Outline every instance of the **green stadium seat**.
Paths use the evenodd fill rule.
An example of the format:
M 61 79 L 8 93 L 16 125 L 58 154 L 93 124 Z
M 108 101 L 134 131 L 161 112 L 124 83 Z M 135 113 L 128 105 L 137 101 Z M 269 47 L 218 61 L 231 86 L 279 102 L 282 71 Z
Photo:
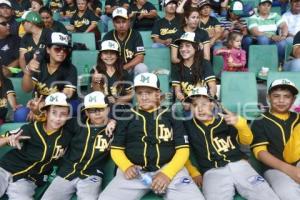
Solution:
M 153 43 L 152 39 L 151 38 L 151 31 L 140 31 L 141 37 L 142 35 L 143 43 L 145 48 L 151 48 Z
M 296 84 L 297 87 L 300 91 L 300 81 L 299 76 L 300 78 L 300 72 L 271 72 L 268 77 L 267 84 L 267 89 L 272 82 L 273 81 L 277 79 L 281 79 L 286 78 L 290 80 L 291 81 Z M 296 106 L 299 107 L 300 105 L 300 97 L 299 94 L 295 101 L 293 106 L 292 107 L 292 111 Z
M 72 54 L 72 64 L 76 67 L 79 78 L 78 83 L 79 86 L 87 86 L 89 83 L 89 78 L 90 70 L 91 70 L 93 66 L 97 64 L 98 53 L 99 52 L 95 50 L 93 51 L 73 51 Z
M 254 72 L 223 72 L 221 78 L 222 83 L 221 84 L 221 101 L 224 107 L 233 112 L 250 120 L 258 116 L 260 112 L 258 108 L 258 98 L 256 81 Z
M 271 12 L 279 14 L 281 17 L 281 7 L 279 6 L 272 6 L 271 8 Z
M 253 72 L 258 77 L 262 79 L 266 79 L 266 77 L 260 77 L 259 75 L 259 71 L 260 71 L 262 67 L 267 67 L 269 68 L 269 72 L 274 71 L 278 71 L 278 61 L 277 46 L 275 45 L 250 45 L 249 51 L 249 55 L 248 66 L 249 72 Z
M 114 29 L 113 21 L 111 20 L 109 20 L 108 25 L 108 31 L 110 31 Z
M 72 41 L 72 47 L 74 43 L 84 43 L 89 50 L 96 50 L 95 34 L 93 33 L 72 33 L 71 37 Z
M 171 66 L 170 49 L 168 48 L 146 48 L 145 52 L 146 52 L 145 58 L 144 59 L 144 63 L 148 66 L 148 70 L 149 72 L 153 72 L 157 70 L 165 69 L 169 71 L 170 71 Z
M 215 75 L 219 78 L 221 75 L 221 74 L 223 67 L 223 57 L 221 56 L 213 56 L 213 70 Z
M 285 46 L 285 61 L 286 63 L 289 59 L 293 50 L 293 45 L 291 44 L 289 44 Z
M 22 88 L 22 78 L 10 78 L 11 82 L 12 81 L 14 88 L 14 90 L 16 94 L 16 99 L 18 104 L 23 104 L 21 105 L 26 106 L 28 101 L 31 99 L 32 99 L 32 92 L 26 93 Z
M 160 18 L 164 18 L 165 14 L 165 12 L 163 11 L 157 11 L 158 15 Z

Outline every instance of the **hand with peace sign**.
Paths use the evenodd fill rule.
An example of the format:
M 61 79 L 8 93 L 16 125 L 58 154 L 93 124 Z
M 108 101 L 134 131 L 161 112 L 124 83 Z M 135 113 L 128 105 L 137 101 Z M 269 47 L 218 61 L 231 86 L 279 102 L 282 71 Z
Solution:
M 28 101 L 27 106 L 30 110 L 30 112 L 27 117 L 27 120 L 32 121 L 34 120 L 34 114 L 40 114 L 40 109 L 39 109 L 43 103 L 42 101 L 43 99 L 43 95 L 42 95 L 38 98 L 37 92 L 35 92 L 35 97 L 32 99 Z
M 218 113 L 224 118 L 225 122 L 229 125 L 236 125 L 238 123 L 239 117 L 234 113 L 233 113 L 225 108 L 223 107 L 222 109 L 224 113 Z
M 29 139 L 31 138 L 28 136 L 22 136 L 23 130 L 21 129 L 19 129 L 17 133 L 9 135 L 7 138 L 7 144 L 11 146 L 12 147 L 16 148 L 20 150 L 21 148 L 20 140 L 24 140 Z

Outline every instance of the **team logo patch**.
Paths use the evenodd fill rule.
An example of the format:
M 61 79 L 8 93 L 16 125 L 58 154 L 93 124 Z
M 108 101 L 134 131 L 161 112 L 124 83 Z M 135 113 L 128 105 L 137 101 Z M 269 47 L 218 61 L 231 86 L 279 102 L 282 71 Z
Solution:
M 265 180 L 262 176 L 258 175 L 253 175 L 255 176 L 252 176 L 248 178 L 248 182 L 252 185 L 257 185 L 262 183 L 266 181 Z
M 193 182 L 192 181 L 189 177 L 183 177 L 178 180 L 176 180 L 175 186 L 178 186 L 187 185 Z
M 144 51 L 144 47 L 142 46 L 140 46 L 135 48 L 137 49 L 135 50 L 140 51 Z

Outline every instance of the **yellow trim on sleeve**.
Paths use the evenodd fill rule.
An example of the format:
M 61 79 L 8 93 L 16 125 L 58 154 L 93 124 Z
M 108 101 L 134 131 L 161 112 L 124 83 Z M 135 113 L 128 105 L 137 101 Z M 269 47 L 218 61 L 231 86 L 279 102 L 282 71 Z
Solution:
M 294 163 L 298 161 L 299 161 L 300 157 L 300 124 L 298 124 L 293 130 L 289 139 L 284 148 L 283 155 L 284 160 L 289 163 Z
M 126 156 L 124 151 L 120 149 L 111 149 L 111 156 L 113 160 L 120 169 L 124 172 L 131 166 L 134 165 L 127 157 L 128 156 Z
M 253 152 L 256 159 L 258 159 L 258 153 L 262 151 L 269 151 L 267 149 L 267 145 L 261 145 L 263 146 L 258 146 L 253 149 Z
M 190 160 L 188 160 L 185 165 L 185 166 L 189 173 L 192 178 L 193 176 L 193 178 L 198 176 L 202 174 L 198 171 L 198 170 L 192 163 Z
M 235 127 L 238 131 L 239 142 L 242 144 L 246 145 L 250 145 L 252 143 L 253 139 L 253 134 L 249 127 L 247 123 L 247 120 L 240 116 L 239 117 L 237 124 L 234 125 Z
M 172 180 L 175 175 L 183 168 L 189 157 L 189 148 L 179 148 L 181 149 L 177 149 L 175 154 L 174 155 L 172 159 L 161 171 L 163 173 L 167 176 Z

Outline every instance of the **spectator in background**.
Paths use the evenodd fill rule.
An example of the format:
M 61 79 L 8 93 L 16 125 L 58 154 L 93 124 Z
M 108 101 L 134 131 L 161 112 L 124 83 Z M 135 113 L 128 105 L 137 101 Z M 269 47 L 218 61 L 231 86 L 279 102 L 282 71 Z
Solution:
M 223 28 L 222 28 L 220 23 L 217 18 L 210 16 L 212 11 L 210 2 L 207 0 L 203 0 L 199 3 L 200 15 L 200 20 L 199 27 L 207 31 L 210 39 L 210 46 L 215 49 L 216 48 L 220 47 L 222 44 L 222 42 L 220 40 L 222 36 L 223 32 Z
M 130 22 L 126 8 L 119 7 L 114 10 L 112 14 L 113 20 L 114 25 L 115 29 L 110 31 L 103 37 L 103 41 L 108 40 L 112 40 L 116 41 L 119 45 L 121 49 L 121 54 L 125 64 L 124 63 L 123 69 L 133 72 L 136 75 L 140 73 L 147 72 L 147 66 L 143 63 L 144 59 L 145 51 L 142 38 L 139 32 L 131 28 L 130 27 Z
M 9 24 L 10 26 L 10 33 L 14 35 L 18 35 L 19 23 L 16 21 L 14 16 L 13 15 L 12 5 L 11 5 L 10 1 L 6 0 L 0 0 L 0 17 L 4 17 Z
M 24 27 L 26 34 L 22 37 L 21 41 L 20 46 L 19 64 L 23 71 L 25 70 L 25 67 L 33 57 L 34 54 L 41 54 L 43 53 L 49 38 L 50 38 L 51 30 L 44 28 L 43 29 L 43 24 L 42 20 L 40 16 L 37 12 L 30 11 L 26 11 L 20 19 L 19 19 Z
M 29 10 L 31 6 L 30 1 L 26 0 L 10 0 L 11 6 L 12 4 L 12 9 L 14 12 L 16 18 L 19 18 L 23 16 L 24 12 Z
M 184 13 L 184 19 L 183 26 L 179 31 L 178 30 L 174 36 L 173 41 L 171 45 L 171 59 L 172 63 L 176 64 L 180 62 L 180 60 L 178 57 L 178 45 L 174 42 L 175 40 L 180 38 L 184 33 L 189 32 L 195 32 L 196 34 L 196 39 L 199 43 L 199 48 L 203 50 L 205 60 L 210 60 L 210 44 L 209 37 L 207 31 L 203 30 L 204 29 L 199 28 L 200 19 L 200 15 L 198 9 L 196 8 L 191 8 Z
M 165 0 L 163 6 L 164 4 L 165 17 L 156 21 L 154 24 L 152 31 L 151 38 L 152 36 L 153 43 L 152 47 L 154 48 L 165 47 L 169 47 L 172 42 L 172 39 L 179 29 L 180 27 L 180 20 L 178 16 L 176 16 L 176 6 L 177 1 L 175 0 Z
M 100 17 L 102 12 L 102 2 L 99 0 L 89 0 L 88 3 L 88 8 L 93 11 L 94 14 L 98 17 Z
M 288 28 L 286 24 L 281 17 L 276 13 L 271 13 L 272 0 L 260 0 L 258 7 L 258 13 L 249 18 L 248 28 L 250 32 L 252 37 L 248 37 L 244 40 L 246 47 L 253 43 L 253 39 L 255 39 L 259 45 L 276 44 L 278 49 L 279 61 L 283 64 L 285 51 L 285 47 L 287 43 L 286 39 L 288 35 Z
M 176 13 L 181 14 L 182 14 L 186 11 L 187 11 L 192 8 L 198 8 L 198 6 L 199 0 L 181 0 L 183 1 L 178 1 L 178 7 L 176 9 Z
M 153 4 L 149 2 L 146 0 L 135 0 L 135 3 L 129 7 L 128 11 L 129 13 L 129 18 L 130 18 L 132 22 L 133 28 L 134 29 L 138 31 L 147 31 L 152 30 L 154 23 L 158 16 L 157 13 L 156 9 Z
M 65 27 L 61 22 L 53 20 L 53 15 L 52 11 L 48 8 L 46 7 L 42 7 L 39 12 L 41 16 L 42 20 L 44 24 L 44 27 L 53 31 L 54 32 L 60 32 L 66 34 L 68 33 Z
M 223 71 L 246 71 L 246 53 L 245 51 L 241 49 L 241 42 L 243 37 L 242 33 L 234 31 L 230 32 L 227 38 L 227 40 L 225 44 L 226 48 L 224 48 L 218 49 L 214 51 L 214 55 L 222 55 L 224 63 Z
M 292 54 L 293 60 L 287 62 L 284 66 L 284 71 L 300 71 L 300 31 L 295 35 L 293 43 L 293 47 Z
M 31 6 L 30 11 L 39 12 L 40 8 L 43 7 L 43 1 L 41 0 L 31 0 Z
M 72 16 L 76 13 L 77 9 L 77 8 L 75 0 L 65 0 L 65 3 L 62 8 L 60 14 L 62 18 L 62 19 L 66 20 L 70 20 Z
M 285 21 L 288 27 L 288 36 L 287 40 L 288 44 L 292 44 L 293 42 L 294 37 L 300 29 L 300 0 L 292 0 L 290 1 L 291 7 L 291 9 L 282 15 L 283 22 L 284 21 Z
M 72 17 L 70 21 L 70 25 L 67 25 L 66 27 L 68 31 L 79 32 L 94 32 L 97 40 L 101 39 L 100 38 L 100 34 L 97 28 L 97 24 L 99 20 L 99 18 L 89 9 L 88 8 L 88 0 L 77 0 L 77 11 Z
M 4 17 L 0 17 L 0 67 L 5 77 L 11 76 L 12 75 L 10 69 L 10 67 L 19 67 L 19 54 L 20 38 L 16 35 L 14 35 L 10 34 L 10 26 L 9 24 Z
M 112 12 L 118 7 L 122 7 L 126 9 L 130 8 L 129 7 L 129 2 L 126 0 L 106 0 L 105 3 L 105 14 L 101 16 L 101 22 L 103 23 L 104 27 L 104 32 L 107 32 L 108 30 L 108 24 L 112 19 Z
M 50 8 L 50 9 L 53 13 L 56 12 L 60 12 L 64 4 L 64 1 L 62 0 L 49 0 L 46 6 L 46 7 Z

